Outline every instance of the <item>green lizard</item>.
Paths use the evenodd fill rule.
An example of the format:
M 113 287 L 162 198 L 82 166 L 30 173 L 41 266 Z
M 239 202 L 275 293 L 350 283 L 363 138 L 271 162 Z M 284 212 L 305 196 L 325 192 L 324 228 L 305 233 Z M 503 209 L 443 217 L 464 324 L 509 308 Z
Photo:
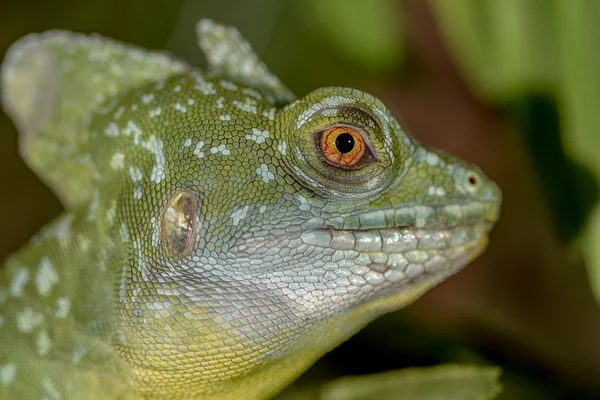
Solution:
M 381 314 L 401 308 L 466 265 L 484 250 L 489 232 L 498 217 L 501 196 L 498 187 L 473 166 L 441 152 L 423 147 L 406 133 L 379 100 L 357 90 L 336 87 L 320 88 L 298 101 L 264 65 L 237 31 L 203 19 L 197 26 L 200 45 L 208 57 L 209 71 L 204 73 L 175 59 L 99 37 L 56 31 L 27 36 L 11 47 L 2 66 L 2 103 L 20 132 L 20 150 L 27 163 L 59 196 L 67 210 L 38 234 L 20 251 L 8 259 L 0 275 L 0 397 L 8 399 L 266 398 L 275 394 L 324 354 Z

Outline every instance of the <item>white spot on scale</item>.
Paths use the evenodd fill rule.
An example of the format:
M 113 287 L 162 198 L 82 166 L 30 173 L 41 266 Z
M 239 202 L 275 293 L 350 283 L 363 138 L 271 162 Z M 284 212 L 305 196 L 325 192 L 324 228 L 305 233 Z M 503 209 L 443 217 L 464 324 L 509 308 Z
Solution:
M 221 80 L 220 79 L 219 84 L 220 86 L 228 90 L 234 91 L 238 90 L 238 86 L 233 83 L 229 81 Z
M 58 318 L 63 319 L 67 317 L 69 313 L 71 306 L 71 302 L 69 298 L 67 297 L 62 297 L 57 300 L 57 307 L 55 312 L 55 316 Z
M 287 155 L 287 142 L 283 140 L 278 143 L 277 149 L 283 156 Z
M 73 352 L 72 357 L 72 364 L 74 365 L 78 365 L 88 352 L 87 348 L 81 344 L 78 344 L 78 345 Z
M 181 91 L 181 87 L 180 85 L 176 85 L 173 89 L 173 92 L 177 93 Z
M 150 176 L 151 181 L 157 184 L 166 178 L 166 162 L 163 149 L 164 149 L 164 145 L 162 140 L 153 136 L 151 136 L 148 141 L 142 143 L 144 148 L 154 154 L 155 158 L 155 163 L 152 169 Z
M 10 362 L 0 366 L 0 383 L 5 387 L 9 385 L 14 379 L 16 375 L 17 369 L 16 365 L 14 363 Z
M 267 183 L 275 178 L 273 173 L 269 171 L 269 169 L 267 165 L 263 163 L 259 168 L 257 168 L 255 172 L 260 176 L 262 177 L 263 182 Z
M 195 81 L 195 89 L 200 91 L 201 92 L 205 95 L 207 95 L 216 94 L 216 90 L 214 89 L 214 85 L 210 82 L 205 81 L 204 78 L 200 72 L 196 71 L 195 71 L 190 74 L 191 75 L 192 75 Z
M 118 152 L 112 155 L 110 162 L 110 167 L 115 170 L 123 169 L 124 167 L 124 159 L 125 155 L 122 153 Z
M 179 103 L 175 103 L 174 108 L 176 110 L 180 111 L 181 113 L 185 113 L 187 112 L 187 108 Z
M 199 141 L 196 145 L 193 151 L 194 154 L 199 158 L 203 158 L 205 154 L 205 153 L 201 151 L 205 143 L 203 141 Z
M 120 227 L 119 232 L 121 238 L 121 242 L 124 243 L 128 243 L 130 238 L 128 230 L 125 224 L 126 223 L 122 223 Z
M 265 205 L 261 206 L 259 209 L 259 213 L 261 213 L 261 214 L 265 212 L 267 208 Z
M 224 156 L 231 155 L 230 150 L 227 149 L 225 145 L 226 144 L 220 144 L 219 146 L 213 147 L 210 150 L 211 154 L 221 154 Z
M 106 218 L 109 225 L 112 225 L 114 221 L 114 219 L 116 215 L 116 201 L 114 200 L 111 201 L 111 205 L 109 208 L 106 213 Z
M 117 137 L 119 134 L 119 129 L 116 123 L 112 122 L 105 127 L 104 134 L 109 137 Z
M 20 297 L 27 282 L 29 278 L 29 271 L 26 266 L 19 266 L 15 271 L 13 275 L 9 289 L 10 295 L 14 297 Z
M 153 247 L 158 247 L 160 244 L 160 225 L 157 218 L 153 216 L 151 219 L 152 233 L 151 243 Z
M 30 308 L 25 308 L 24 310 L 16 315 L 16 322 L 18 331 L 24 333 L 30 333 L 37 327 L 42 324 L 43 320 L 43 316 L 39 312 L 35 311 Z
M 138 104 L 134 104 L 129 108 L 133 111 L 136 111 L 138 108 Z
M 129 167 L 129 173 L 130 177 L 134 183 L 140 182 L 141 181 L 143 177 L 142 172 L 138 167 Z
M 219 97 L 216 102 L 216 108 L 218 108 L 219 109 L 224 107 L 224 99 L 223 97 Z
M 236 226 L 247 216 L 247 212 L 249 211 L 249 206 L 246 206 L 233 212 L 230 216 L 233 220 L 233 225 Z
M 440 160 L 439 156 L 437 154 L 430 152 L 426 155 L 425 160 L 430 166 L 437 166 Z
M 445 189 L 443 187 L 437 186 L 428 186 L 427 189 L 427 194 L 431 196 L 444 196 L 446 193 Z
M 144 104 L 148 104 L 154 100 L 155 96 L 153 93 L 149 93 L 142 96 L 141 100 Z
M 42 380 L 42 387 L 46 395 L 46 397 L 50 400 L 60 400 L 60 393 L 55 385 L 48 377 L 44 377 Z
M 262 130 L 262 131 L 256 128 L 252 128 L 252 133 L 250 134 L 244 135 L 246 139 L 254 141 L 258 144 L 263 144 L 266 140 L 266 139 L 270 137 L 270 132 L 267 130 Z
M 89 248 L 90 242 L 90 241 L 86 236 L 81 233 L 78 233 L 77 236 L 77 241 L 80 248 L 82 252 L 87 252 Z
M 129 119 L 126 126 L 123 130 L 123 134 L 128 137 L 133 136 L 135 146 L 136 145 L 138 145 L 142 134 L 142 130 L 141 129 L 134 121 L 130 120 Z
M 262 116 L 267 118 L 272 121 L 273 119 L 274 121 L 276 110 L 278 110 L 274 107 L 272 108 L 271 108 L 267 111 L 263 111 L 262 114 Z
M 35 277 L 35 281 L 37 289 L 39 294 L 43 296 L 47 296 L 55 285 L 59 282 L 59 277 L 52 264 L 47 256 L 43 256 L 41 260 Z
M 307 199 L 303 196 L 299 194 L 298 193 L 295 197 L 300 203 L 299 209 L 303 211 L 308 211 L 310 210 L 310 206 Z
M 161 115 L 162 109 L 161 107 L 158 107 L 149 111 L 149 117 L 152 118 L 153 118 L 157 116 Z
M 115 121 L 116 120 L 120 119 L 123 114 L 124 114 L 125 110 L 126 109 L 122 106 L 115 112 L 114 117 Z
M 188 147 L 191 146 L 192 142 L 191 138 L 189 138 L 185 140 L 183 144 L 184 147 Z
M 194 99 L 191 98 L 187 100 L 187 104 L 190 106 L 196 105 L 194 104 L 196 103 Z
M 247 112 L 254 114 L 257 114 L 257 104 L 256 100 L 246 97 L 243 102 L 242 102 L 235 100 L 232 103 L 241 110 Z
M 39 332 L 36 338 L 36 342 L 37 352 L 40 357 L 44 357 L 45 356 L 50 352 L 52 344 L 48 332 L 45 330 L 41 330 L 43 331 Z
M 222 121 L 228 121 L 232 119 L 231 115 L 227 114 L 219 116 L 219 119 Z

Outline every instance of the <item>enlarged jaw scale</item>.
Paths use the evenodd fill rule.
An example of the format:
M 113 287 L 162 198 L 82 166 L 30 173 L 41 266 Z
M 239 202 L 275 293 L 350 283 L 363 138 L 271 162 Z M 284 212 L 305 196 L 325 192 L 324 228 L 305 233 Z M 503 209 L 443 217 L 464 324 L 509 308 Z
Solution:
M 0 322 L 3 344 L 0 348 L 0 396 L 14 398 L 56 397 L 67 398 L 264 398 L 275 394 L 321 356 L 379 315 L 403 307 L 477 257 L 486 247 L 488 234 L 498 217 L 501 198 L 499 188 L 475 167 L 439 151 L 427 149 L 409 136 L 380 101 L 358 90 L 334 87 L 318 89 L 298 101 L 258 58 L 236 30 L 203 19 L 198 25 L 199 41 L 210 63 L 208 75 L 178 60 L 101 38 L 56 31 L 26 37 L 11 47 L 2 67 L 2 102 L 21 133 L 21 153 L 29 165 L 60 197 L 67 210 L 9 260 L 0 277 Z

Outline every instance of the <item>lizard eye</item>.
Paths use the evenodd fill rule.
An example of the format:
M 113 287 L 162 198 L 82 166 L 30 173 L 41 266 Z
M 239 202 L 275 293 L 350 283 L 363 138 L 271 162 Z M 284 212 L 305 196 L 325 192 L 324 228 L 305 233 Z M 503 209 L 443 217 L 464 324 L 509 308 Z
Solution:
M 321 152 L 329 164 L 343 168 L 351 168 L 360 164 L 370 152 L 367 146 L 362 133 L 356 128 L 346 125 L 337 125 L 320 132 L 318 139 L 318 145 Z
M 163 213 L 161 232 L 161 238 L 170 253 L 176 257 L 183 257 L 189 254 L 193 247 L 196 235 L 196 203 L 195 196 L 189 190 L 183 189 L 176 192 L 170 199 Z
M 385 107 L 370 96 L 353 90 L 342 88 L 323 88 L 312 93 L 289 109 L 291 125 L 282 131 L 289 141 L 282 155 L 287 156 L 288 147 L 292 156 L 283 158 L 293 169 L 300 183 L 319 196 L 345 200 L 348 194 L 352 199 L 369 198 L 385 189 L 393 177 L 396 163 L 405 159 L 398 138 L 402 137 L 397 130 L 393 119 Z

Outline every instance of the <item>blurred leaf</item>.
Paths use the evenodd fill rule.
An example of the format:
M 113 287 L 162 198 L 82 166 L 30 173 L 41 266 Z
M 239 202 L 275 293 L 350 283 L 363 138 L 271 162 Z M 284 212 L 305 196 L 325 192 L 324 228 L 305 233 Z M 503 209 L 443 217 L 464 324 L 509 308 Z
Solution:
M 443 0 L 431 0 L 431 4 L 456 58 L 473 90 L 482 97 L 506 107 L 523 131 L 539 173 L 541 182 L 557 223 L 557 234 L 565 244 L 580 234 L 597 201 L 597 183 L 600 178 L 600 136 L 597 132 L 600 122 L 600 33 L 600 2 L 593 0 L 564 1 L 560 0 L 455 0 L 451 2 Z M 596 296 L 600 297 L 600 216 L 589 219 L 587 229 L 580 237 Z M 595 215 L 600 215 L 600 210 L 596 204 Z
M 307 25 L 315 27 L 322 37 L 329 42 L 333 50 L 360 68 L 370 73 L 379 73 L 397 68 L 401 60 L 402 54 L 402 33 L 400 21 L 400 12 L 395 0 L 308 0 L 300 3 L 306 10 Z
M 554 1 L 544 0 L 452 0 L 430 0 L 432 7 L 454 56 L 463 70 L 474 91 L 485 98 L 504 101 L 530 91 L 547 92 L 555 89 L 560 69 L 558 62 L 560 55 L 556 53 L 556 36 L 554 22 L 556 11 Z
M 557 235 L 562 243 L 569 243 L 577 236 L 590 214 L 591 210 L 598 198 L 596 180 L 591 173 L 568 157 L 562 144 L 560 121 L 556 102 L 550 96 L 542 96 L 531 93 L 505 106 L 512 120 L 518 123 L 524 139 L 532 155 L 539 178 L 556 221 Z
M 558 15 L 558 27 L 560 34 L 559 48 L 562 52 L 562 63 L 564 80 L 562 84 L 562 103 L 566 129 L 565 144 L 568 151 L 576 159 L 591 168 L 597 180 L 600 178 L 600 136 L 598 132 L 600 125 L 600 44 L 597 40 L 600 36 L 600 28 L 597 22 L 600 15 L 600 2 L 593 0 L 581 0 L 572 2 L 557 2 L 560 11 Z M 600 298 L 600 220 L 600 209 L 597 204 L 593 218 L 591 218 L 582 241 L 587 263 L 590 271 L 591 282 L 597 298 Z
M 483 366 L 465 366 L 448 364 L 433 367 L 404 369 L 357 377 L 340 378 L 324 385 L 320 391 L 310 390 L 287 397 L 288 400 L 308 400 L 312 399 L 327 400 L 367 400 L 371 399 L 386 400 L 483 400 L 494 399 L 503 390 L 498 380 L 501 372 L 499 368 Z

